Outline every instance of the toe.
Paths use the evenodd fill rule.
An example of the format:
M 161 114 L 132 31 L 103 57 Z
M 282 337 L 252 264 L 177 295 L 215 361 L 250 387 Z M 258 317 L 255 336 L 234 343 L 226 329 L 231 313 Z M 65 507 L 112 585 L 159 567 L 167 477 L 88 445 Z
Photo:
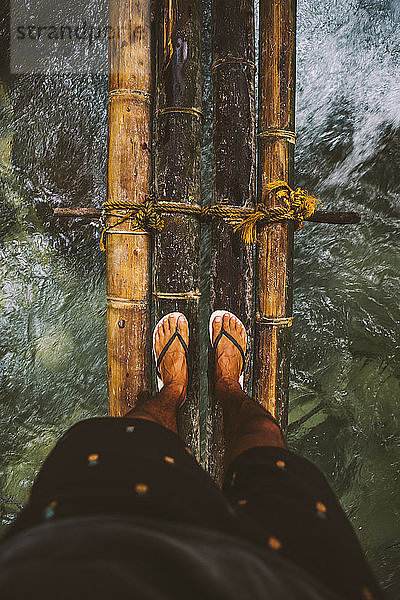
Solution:
M 169 320 L 167 316 L 163 318 L 163 332 L 165 336 L 169 336 Z
M 171 334 L 175 331 L 177 318 L 175 313 L 173 313 L 169 315 L 168 320 L 168 325 L 170 334 Z
M 235 337 L 237 337 L 238 329 L 238 322 L 236 317 L 234 316 L 232 316 L 230 320 L 230 326 L 232 334 L 234 334 Z
M 230 317 L 229 313 L 225 313 L 223 317 L 223 323 L 224 329 L 229 329 Z
M 164 320 L 161 320 L 159 325 L 158 332 L 160 337 L 164 335 Z
M 239 330 L 240 342 L 245 353 L 246 351 L 246 332 L 244 327 L 243 324 L 239 323 L 239 327 L 238 328 Z
M 217 315 L 213 320 L 212 328 L 213 330 L 213 343 L 220 332 L 222 327 L 222 319 L 220 315 Z
M 189 334 L 188 323 L 184 315 L 180 314 L 181 315 L 177 315 L 178 319 L 177 324 L 178 322 L 178 330 L 181 335 L 186 342 L 188 341 Z
M 240 325 L 239 321 L 235 316 L 234 319 L 234 329 L 237 336 L 240 332 Z

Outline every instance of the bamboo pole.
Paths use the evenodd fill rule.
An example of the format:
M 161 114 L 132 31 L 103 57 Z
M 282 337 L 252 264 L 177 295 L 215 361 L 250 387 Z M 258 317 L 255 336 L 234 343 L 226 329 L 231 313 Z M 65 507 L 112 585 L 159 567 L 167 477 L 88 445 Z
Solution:
M 110 0 L 110 61 L 108 139 L 107 198 L 112 201 L 143 202 L 149 191 L 151 179 L 151 107 L 152 79 L 151 56 L 151 0 L 138 0 L 133 3 L 122 0 Z M 135 405 L 138 393 L 150 387 L 150 286 L 151 276 L 150 265 L 151 255 L 150 238 L 146 231 L 132 231 L 132 222 L 127 220 L 107 231 L 106 250 L 107 288 L 107 340 L 108 408 L 111 416 L 121 416 Z M 107 225 L 114 225 L 127 215 L 127 211 L 114 211 L 115 216 L 107 216 Z
M 253 208 L 255 197 L 255 89 L 254 6 L 252 0 L 212 0 L 212 73 L 213 95 L 213 162 L 212 203 Z M 232 311 L 241 319 L 248 333 L 248 339 L 252 340 L 253 276 L 253 248 L 243 243 L 238 234 L 233 233 L 232 228 L 221 220 L 213 220 L 211 229 L 210 311 L 225 309 Z M 207 442 L 206 446 L 207 468 L 210 474 L 217 482 L 221 484 L 224 448 L 222 408 L 215 403 L 213 384 L 214 365 L 211 351 L 209 357 L 209 400 L 207 418 Z M 250 360 L 245 367 L 245 389 L 249 390 L 251 374 Z
M 202 90 L 201 85 L 201 0 L 161 0 L 157 23 L 156 112 L 155 193 L 159 200 L 200 204 L 200 163 Z M 153 282 L 156 321 L 170 311 L 181 311 L 187 316 L 190 329 L 189 352 L 189 382 L 187 400 L 179 416 L 178 423 L 180 433 L 198 459 L 200 455 L 200 397 L 199 346 L 200 224 L 196 218 L 179 214 L 164 214 L 165 225 L 161 233 L 155 236 Z
M 267 193 L 266 186 L 270 181 L 283 180 L 293 187 L 294 144 L 295 96 L 295 30 L 296 0 L 259 0 L 260 30 L 259 90 L 258 105 L 258 200 L 270 206 L 279 204 L 274 196 Z M 290 349 L 290 329 L 284 319 L 292 315 L 293 224 L 288 223 L 260 226 L 257 259 L 257 294 L 255 330 L 254 377 L 254 394 L 256 399 L 276 416 L 284 428 L 287 423 L 287 413 Z M 276 324 L 279 318 L 283 318 L 282 325 Z M 274 325 L 268 323 L 268 319 L 274 320 Z

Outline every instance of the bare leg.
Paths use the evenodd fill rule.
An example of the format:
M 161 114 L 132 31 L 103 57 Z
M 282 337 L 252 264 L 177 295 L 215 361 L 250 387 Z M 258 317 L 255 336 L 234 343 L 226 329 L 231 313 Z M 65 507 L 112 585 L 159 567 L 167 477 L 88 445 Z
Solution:
M 186 398 L 187 382 L 187 367 L 185 354 L 182 345 L 179 340 L 175 339 L 166 353 L 159 368 L 164 385 L 160 392 L 152 398 L 140 400 L 136 406 L 125 415 L 127 417 L 138 418 L 153 421 L 177 433 L 177 413 L 179 408 L 184 402 Z M 175 331 L 176 325 L 176 316 L 170 316 L 169 318 L 165 318 L 158 328 L 155 335 L 155 348 L 158 356 Z M 181 317 L 178 321 L 178 330 L 187 344 L 189 336 L 187 322 Z
M 280 428 L 271 419 L 271 415 L 260 405 L 244 393 L 239 383 L 239 378 L 242 366 L 242 361 L 240 353 L 236 347 L 226 336 L 222 336 L 217 346 L 215 372 L 215 388 L 216 400 L 221 403 L 223 409 L 224 423 L 224 432 L 226 443 L 226 450 L 224 460 L 225 472 L 235 457 L 249 448 L 263 446 L 269 446 L 286 447 Z M 213 324 L 213 341 L 220 331 L 223 321 L 224 329 L 230 333 L 245 349 L 245 332 L 238 320 L 225 314 L 222 319 L 217 317 Z

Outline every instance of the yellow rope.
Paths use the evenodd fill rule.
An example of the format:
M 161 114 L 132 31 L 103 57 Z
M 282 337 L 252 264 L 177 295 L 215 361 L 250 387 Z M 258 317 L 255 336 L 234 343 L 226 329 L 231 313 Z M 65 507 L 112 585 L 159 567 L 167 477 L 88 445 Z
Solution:
M 306 191 L 299 188 L 293 190 L 283 181 L 275 181 L 267 185 L 268 192 L 273 192 L 283 206 L 269 208 L 262 204 L 258 204 L 255 211 L 250 216 L 234 227 L 234 231 L 241 231 L 242 239 L 247 243 L 251 243 L 255 241 L 256 237 L 256 227 L 257 223 L 271 223 L 288 220 L 294 221 L 295 225 L 295 230 L 301 230 L 304 219 L 310 216 L 314 213 L 317 203 L 321 201 L 311 195 Z
M 133 204 L 129 202 L 105 202 L 103 206 L 103 215 L 112 215 L 112 211 L 119 210 L 130 211 L 114 224 L 106 226 L 102 232 L 99 244 L 101 250 L 105 251 L 104 238 L 106 232 L 129 219 L 133 222 L 133 230 L 146 230 L 161 231 L 164 226 L 164 220 L 161 213 L 175 213 L 195 216 L 203 220 L 209 220 L 217 217 L 221 218 L 232 226 L 234 231 L 241 231 L 241 237 L 247 243 L 253 243 L 256 239 L 257 224 L 272 223 L 290 220 L 294 221 L 296 230 L 301 229 L 304 219 L 312 215 L 319 200 L 299 188 L 292 190 L 284 181 L 275 181 L 267 185 L 268 193 L 274 193 L 281 206 L 269 208 L 262 203 L 258 204 L 255 211 L 246 208 L 222 205 L 217 205 L 202 207 L 196 204 L 158 201 L 152 196 L 147 196 L 145 202 Z M 194 200 L 193 196 L 188 198 Z
M 164 223 L 162 216 L 158 213 L 156 204 L 153 197 L 147 197 L 146 202 L 133 204 L 128 202 L 112 202 L 108 201 L 103 204 L 103 216 L 110 215 L 112 210 L 129 210 L 127 214 L 114 224 L 106 226 L 103 230 L 100 238 L 99 245 L 101 251 L 105 251 L 104 238 L 105 234 L 111 229 L 129 220 L 133 220 L 133 229 L 140 229 L 160 231 L 163 229 Z

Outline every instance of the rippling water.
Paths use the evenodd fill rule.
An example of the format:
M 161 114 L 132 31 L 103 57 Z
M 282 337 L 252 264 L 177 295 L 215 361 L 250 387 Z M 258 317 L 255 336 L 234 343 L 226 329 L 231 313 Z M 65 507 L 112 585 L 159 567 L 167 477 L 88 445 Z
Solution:
M 373 567 L 390 598 L 397 598 L 400 587 L 400 455 L 399 324 L 400 253 L 399 249 L 400 63 L 398 28 L 400 6 L 396 0 L 298 0 L 298 26 L 296 183 L 322 199 L 324 209 L 358 210 L 362 215 L 361 225 L 343 227 L 309 223 L 296 235 L 293 349 L 289 438 L 293 447 L 319 465 L 338 494 Z M 5 70 L 1 90 L 0 290 L 1 412 L 1 506 L 3 525 L 9 522 L 24 499 L 37 469 L 60 433 L 78 419 L 105 413 L 106 382 L 104 257 L 97 251 L 97 224 L 54 220 L 51 209 L 59 205 L 101 205 L 105 194 L 107 76 L 49 75 L 9 76 Z M 204 167 L 204 197 L 209 197 L 209 173 Z M 209 128 L 205 130 L 204 157 L 209 157 Z M 209 81 L 205 80 L 206 100 L 209 96 Z
M 300 452 L 310 457 L 321 467 L 339 495 L 371 563 L 384 586 L 394 599 L 400 588 L 400 505 L 399 330 L 400 312 L 399 181 L 400 145 L 400 56 L 398 46 L 398 28 L 400 5 L 395 1 L 350 1 L 320 2 L 300 0 L 298 18 L 297 158 L 296 169 L 298 185 L 313 190 L 326 207 L 358 211 L 363 215 L 361 225 L 345 227 L 309 224 L 296 236 L 295 273 L 295 321 L 293 345 L 291 400 L 291 442 Z

